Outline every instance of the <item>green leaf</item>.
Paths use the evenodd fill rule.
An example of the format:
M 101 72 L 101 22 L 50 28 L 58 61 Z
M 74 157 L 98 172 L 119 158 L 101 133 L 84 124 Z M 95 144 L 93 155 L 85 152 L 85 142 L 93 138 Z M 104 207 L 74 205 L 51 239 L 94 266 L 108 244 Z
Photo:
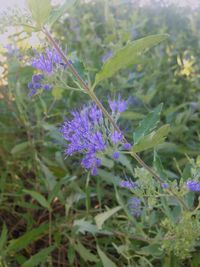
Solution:
M 75 0 L 66 0 L 64 4 L 58 7 L 53 9 L 48 19 L 47 23 L 51 26 L 62 16 L 66 13 L 70 11 L 68 10 L 75 4 L 76 4 L 77 1 Z
M 51 11 L 51 5 L 50 0 L 28 0 L 28 6 L 30 11 L 32 15 L 33 21 L 34 19 L 38 27 L 42 27 L 47 19 Z
M 40 205 L 49 210 L 50 210 L 50 206 L 47 200 L 39 193 L 35 191 L 29 190 L 24 189 L 23 192 L 32 196 L 32 198 L 33 198 L 40 203 Z
M 123 68 L 127 67 L 131 65 L 140 63 L 141 57 L 141 53 L 145 52 L 148 49 L 159 43 L 167 38 L 168 35 L 164 34 L 159 34 L 157 35 L 153 35 L 142 38 L 133 42 L 128 43 L 128 44 L 117 52 L 114 56 L 107 60 L 105 64 L 103 65 L 102 70 L 98 73 L 96 74 L 95 81 L 95 85 L 101 81 L 112 76 L 118 71 Z
M 55 246 L 50 246 L 50 247 L 40 250 L 40 251 L 32 256 L 31 257 L 29 260 L 24 263 L 23 263 L 21 267 L 34 267 L 39 265 L 40 267 L 41 265 L 41 264 L 46 262 L 47 260 L 47 258 L 51 252 L 55 249 Z
M 89 250 L 78 241 L 77 244 L 73 244 L 74 249 L 76 250 L 86 263 L 87 262 L 97 262 L 99 261 L 98 257 L 94 254 L 89 251 L 91 250 Z
M 148 254 L 149 255 L 157 257 L 160 257 L 163 253 L 162 248 L 161 250 L 161 245 L 159 244 L 152 244 L 147 246 L 146 246 L 142 248 L 142 251 Z
M 36 228 L 31 230 L 27 232 L 23 235 L 16 239 L 10 241 L 10 243 L 8 247 L 7 248 L 8 251 L 16 252 L 21 250 L 25 248 L 30 244 L 37 240 L 38 239 L 48 231 L 49 225 L 47 224 L 43 224 Z
M 138 127 L 134 133 L 133 135 L 134 143 L 137 144 L 142 137 L 146 134 L 150 133 L 156 126 L 159 121 L 160 115 L 163 105 L 162 103 L 158 106 L 143 119 L 140 123 Z
M 119 206 L 116 207 L 111 209 L 110 209 L 107 211 L 99 214 L 95 216 L 95 221 L 97 225 L 98 230 L 99 229 L 102 229 L 102 226 L 104 222 L 117 212 L 122 208 Z
M 163 142 L 170 130 L 170 125 L 166 124 L 161 127 L 156 131 L 155 131 L 148 135 L 143 136 L 137 144 L 133 147 L 133 151 L 137 153 L 154 147 L 159 144 Z
M 8 234 L 7 228 L 5 224 L 3 224 L 3 228 L 1 232 L 0 241 L 0 256 L 2 251 L 3 253 L 3 247 L 4 247 L 7 240 L 7 232 Z
M 103 265 L 103 267 L 117 267 L 115 263 L 109 259 L 105 253 L 101 250 L 99 246 L 97 246 L 97 251 L 99 255 Z
M 96 225 L 94 225 L 88 221 L 85 221 L 84 217 L 83 219 L 77 220 L 74 221 L 74 226 L 78 228 L 78 232 L 83 234 L 90 233 L 94 235 L 98 233 L 98 234 L 102 233 L 103 234 L 110 235 L 111 233 L 107 231 L 103 231 L 98 229 Z
M 11 154 L 15 155 L 20 153 L 27 149 L 29 146 L 29 142 L 26 141 L 26 142 L 21 143 L 14 146 L 11 151 Z

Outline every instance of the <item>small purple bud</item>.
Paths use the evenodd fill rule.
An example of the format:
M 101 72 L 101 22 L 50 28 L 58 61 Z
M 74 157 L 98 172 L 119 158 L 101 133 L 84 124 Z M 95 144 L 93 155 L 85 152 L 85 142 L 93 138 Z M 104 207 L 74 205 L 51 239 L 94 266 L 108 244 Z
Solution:
M 119 158 L 119 152 L 117 151 L 116 150 L 113 154 L 113 159 L 116 160 Z
M 34 85 L 34 89 L 40 89 L 41 88 L 41 84 L 39 83 L 34 83 L 33 87 Z
M 91 170 L 91 174 L 94 176 L 96 176 L 98 172 L 96 167 L 95 167 Z
M 123 149 L 126 150 L 130 150 L 132 146 L 131 145 L 130 143 L 126 143 L 123 145 Z
M 28 83 L 28 88 L 31 89 L 35 88 L 33 87 L 33 83 L 31 82 Z
M 41 74 L 35 74 L 37 75 L 33 75 L 32 78 L 32 82 L 34 83 L 38 83 L 45 77 Z
M 46 84 L 43 86 L 44 90 L 48 90 L 52 89 L 52 86 L 48 84 Z
M 33 89 L 29 92 L 28 96 L 31 97 L 36 94 L 37 91 L 34 89 Z
M 169 184 L 167 183 L 162 183 L 161 186 L 164 190 L 165 189 L 169 188 Z

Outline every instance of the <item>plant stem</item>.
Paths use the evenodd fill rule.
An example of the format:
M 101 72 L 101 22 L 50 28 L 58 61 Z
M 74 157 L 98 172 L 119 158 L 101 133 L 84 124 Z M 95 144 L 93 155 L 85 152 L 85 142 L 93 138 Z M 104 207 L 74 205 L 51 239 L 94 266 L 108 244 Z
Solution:
M 65 64 L 66 64 L 70 71 L 78 81 L 83 89 L 91 98 L 107 118 L 114 128 L 116 130 L 120 133 L 121 133 L 121 131 L 111 116 L 105 108 L 97 97 L 95 93 L 91 90 L 90 89 L 86 83 L 80 76 L 76 70 L 70 62 L 66 56 L 60 48 L 57 43 L 53 38 L 50 33 L 47 29 L 43 27 L 42 31 L 46 36 L 49 41 L 53 46 L 57 52 L 62 58 Z M 135 160 L 151 174 L 159 183 L 163 183 L 163 181 L 159 175 L 150 167 L 133 151 L 130 154 Z M 188 209 L 184 202 L 184 201 L 177 196 L 175 196 L 183 206 L 187 209 Z M 127 143 L 127 141 L 125 137 L 123 139 L 123 143 Z

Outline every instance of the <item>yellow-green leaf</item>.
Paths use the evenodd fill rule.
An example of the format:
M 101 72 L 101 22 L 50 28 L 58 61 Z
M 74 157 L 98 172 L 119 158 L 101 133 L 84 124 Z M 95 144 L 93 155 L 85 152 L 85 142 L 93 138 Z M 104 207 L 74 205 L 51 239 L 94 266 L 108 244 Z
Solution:
M 28 6 L 30 11 L 32 15 L 33 20 L 36 22 L 37 26 L 41 28 L 44 24 L 48 17 L 51 11 L 51 5 L 50 0 L 28 0 Z

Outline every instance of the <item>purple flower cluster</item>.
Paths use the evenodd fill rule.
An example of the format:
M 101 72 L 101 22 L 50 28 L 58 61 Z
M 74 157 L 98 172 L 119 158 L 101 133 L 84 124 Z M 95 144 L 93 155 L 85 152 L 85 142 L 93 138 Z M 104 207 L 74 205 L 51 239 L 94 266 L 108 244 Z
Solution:
M 80 153 L 84 155 L 82 159 L 81 163 L 83 167 L 90 170 L 92 175 L 97 175 L 97 169 L 101 164 L 101 154 L 105 152 L 107 148 L 113 148 L 113 159 L 119 159 L 119 146 L 121 145 L 121 141 L 123 137 L 123 133 L 117 134 L 110 129 L 108 125 L 106 126 L 103 116 L 102 112 L 95 104 L 91 104 L 87 106 L 84 106 L 82 110 L 78 111 L 72 111 L 72 120 L 66 120 L 60 129 L 64 139 L 67 141 L 67 147 L 65 151 L 65 155 L 72 155 L 75 153 Z M 116 103 L 120 104 L 119 102 Z
M 200 182 L 191 180 L 188 180 L 186 184 L 187 187 L 189 191 L 197 192 L 200 191 Z
M 126 180 L 122 180 L 121 182 L 120 180 L 120 185 L 119 183 L 120 187 L 130 189 L 130 190 L 136 188 L 138 186 L 136 182 Z
M 45 90 L 50 90 L 52 88 L 51 85 L 47 84 L 43 84 L 44 75 L 40 74 L 36 74 L 32 76 L 32 81 L 28 83 L 28 87 L 30 91 L 29 94 L 29 96 L 34 96 L 32 95 L 36 94 L 37 90 L 43 88 Z
M 111 110 L 113 114 L 119 114 L 123 112 L 127 109 L 128 101 L 129 100 L 122 100 L 120 95 L 118 95 L 117 99 L 112 100 L 110 99 L 109 101 L 109 105 Z
M 52 75 L 54 71 L 56 68 L 60 68 L 65 69 L 67 65 L 63 63 L 62 60 L 61 56 L 53 49 L 45 49 L 45 53 L 40 53 L 36 52 L 35 55 L 34 59 L 32 60 L 31 65 L 35 68 L 43 72 L 43 74 L 41 74 L 33 75 L 32 80 L 32 81 L 28 83 L 28 87 L 30 90 L 29 96 L 34 96 L 32 95 L 36 94 L 37 90 L 43 88 L 44 90 L 48 90 L 52 89 L 52 85 L 48 84 L 43 84 L 41 83 L 45 76 L 43 75 Z M 69 61 L 70 65 L 73 62 Z
M 55 67 L 56 66 L 61 66 L 62 60 L 61 56 L 53 49 L 49 49 L 51 48 L 45 50 L 45 53 L 37 53 L 37 51 L 34 58 L 32 61 L 32 66 L 37 69 L 40 70 L 45 73 L 49 75 L 52 74 Z
M 133 216 L 138 217 L 141 215 L 142 209 L 142 201 L 141 199 L 134 196 L 132 197 L 131 198 L 128 203 L 128 207 L 130 212 Z

